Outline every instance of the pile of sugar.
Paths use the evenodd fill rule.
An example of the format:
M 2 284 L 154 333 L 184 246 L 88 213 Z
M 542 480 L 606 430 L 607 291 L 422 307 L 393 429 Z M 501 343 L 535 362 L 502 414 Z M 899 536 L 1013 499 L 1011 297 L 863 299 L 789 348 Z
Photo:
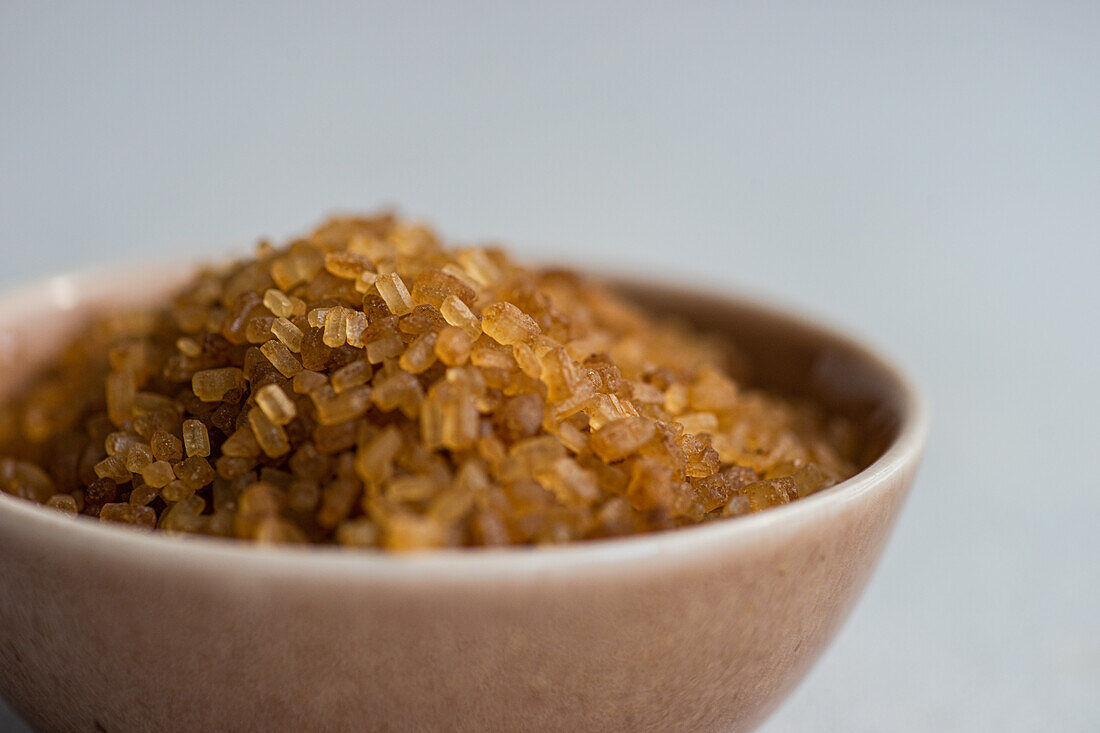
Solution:
M 444 248 L 430 229 L 385 215 L 330 220 L 309 236 L 278 248 L 262 242 L 251 259 L 202 272 L 164 308 L 99 317 L 16 399 L 0 407 L 0 490 L 74 514 L 176 532 L 200 533 L 267 542 L 326 542 L 400 550 L 452 546 L 551 543 L 668 529 L 758 511 L 806 496 L 854 474 L 855 430 L 851 424 L 814 406 L 738 385 L 728 369 L 728 346 L 682 325 L 654 318 L 595 282 L 571 273 L 521 268 L 498 248 Z

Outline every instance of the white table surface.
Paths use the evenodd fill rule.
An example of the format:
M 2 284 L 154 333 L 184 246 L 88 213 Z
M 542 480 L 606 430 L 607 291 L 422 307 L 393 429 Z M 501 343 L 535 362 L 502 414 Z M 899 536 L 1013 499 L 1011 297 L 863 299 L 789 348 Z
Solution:
M 300 230 L 330 211 L 395 202 L 459 239 L 498 238 L 530 253 L 605 264 L 629 257 L 632 267 L 769 293 L 855 328 L 909 365 L 928 393 L 934 423 L 925 465 L 895 535 L 865 596 L 833 646 L 795 694 L 764 727 L 764 731 L 1100 731 L 1100 467 L 1100 350 L 1100 5 L 1094 2 L 738 4 L 513 3 L 332 5 L 190 3 L 178 6 L 0 3 L 0 284 L 105 260 L 162 258 Z M 0 730 L 24 730 L 11 712 L 0 708 Z

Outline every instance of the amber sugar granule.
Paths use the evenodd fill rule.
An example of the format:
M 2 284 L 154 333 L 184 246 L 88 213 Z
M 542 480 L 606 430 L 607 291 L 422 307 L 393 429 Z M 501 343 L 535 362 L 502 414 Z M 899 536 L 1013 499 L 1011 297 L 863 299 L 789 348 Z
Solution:
M 653 317 L 603 287 L 573 273 L 522 268 L 496 247 L 444 248 L 430 229 L 381 215 L 330 220 L 307 237 L 276 247 L 263 243 L 252 258 L 201 273 L 160 309 L 100 317 L 24 390 L 0 408 L 0 489 L 64 512 L 143 527 L 269 542 L 323 542 L 396 550 L 475 545 L 556 543 L 669 529 L 759 511 L 807 496 L 853 474 L 856 447 L 852 425 L 815 407 L 743 386 L 729 369 L 731 345 Z

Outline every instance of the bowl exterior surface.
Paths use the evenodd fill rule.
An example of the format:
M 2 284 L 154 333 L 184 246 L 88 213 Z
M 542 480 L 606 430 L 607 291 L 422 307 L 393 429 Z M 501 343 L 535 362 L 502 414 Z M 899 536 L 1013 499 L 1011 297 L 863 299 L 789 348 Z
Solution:
M 12 522 L 9 511 L 0 514 L 0 690 L 38 730 L 158 731 L 173 730 L 748 730 L 775 706 L 823 651 L 863 586 L 899 509 L 910 475 L 896 474 L 864 501 L 850 502 L 801 526 L 768 528 L 751 546 L 720 547 L 691 560 L 663 561 L 659 553 L 576 575 L 546 570 L 518 571 L 510 577 L 397 582 L 363 573 L 309 575 L 303 566 L 277 567 L 164 561 L 159 557 L 103 552 L 94 545 L 51 542 L 39 526 Z

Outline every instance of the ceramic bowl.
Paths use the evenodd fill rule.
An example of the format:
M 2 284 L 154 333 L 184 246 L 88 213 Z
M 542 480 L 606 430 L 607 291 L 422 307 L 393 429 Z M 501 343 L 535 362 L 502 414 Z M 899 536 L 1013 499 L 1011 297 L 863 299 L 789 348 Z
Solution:
M 873 435 L 867 467 L 854 477 L 814 496 L 755 515 L 669 532 L 541 549 L 513 548 L 452 551 L 396 556 L 331 548 L 266 547 L 215 539 L 163 536 L 71 517 L 0 493 L 0 693 L 38 730 L 76 731 L 657 730 L 748 730 L 759 722 L 791 691 L 826 647 L 857 599 L 897 518 L 917 465 L 925 436 L 925 414 L 915 389 L 895 366 L 845 334 L 758 302 L 634 280 L 624 288 L 663 311 L 676 312 L 731 335 L 749 357 L 759 383 L 811 394 L 860 419 Z M 60 276 L 0 298 L 0 389 L 13 390 L 97 306 L 141 303 L 169 292 L 188 271 L 178 266 Z

